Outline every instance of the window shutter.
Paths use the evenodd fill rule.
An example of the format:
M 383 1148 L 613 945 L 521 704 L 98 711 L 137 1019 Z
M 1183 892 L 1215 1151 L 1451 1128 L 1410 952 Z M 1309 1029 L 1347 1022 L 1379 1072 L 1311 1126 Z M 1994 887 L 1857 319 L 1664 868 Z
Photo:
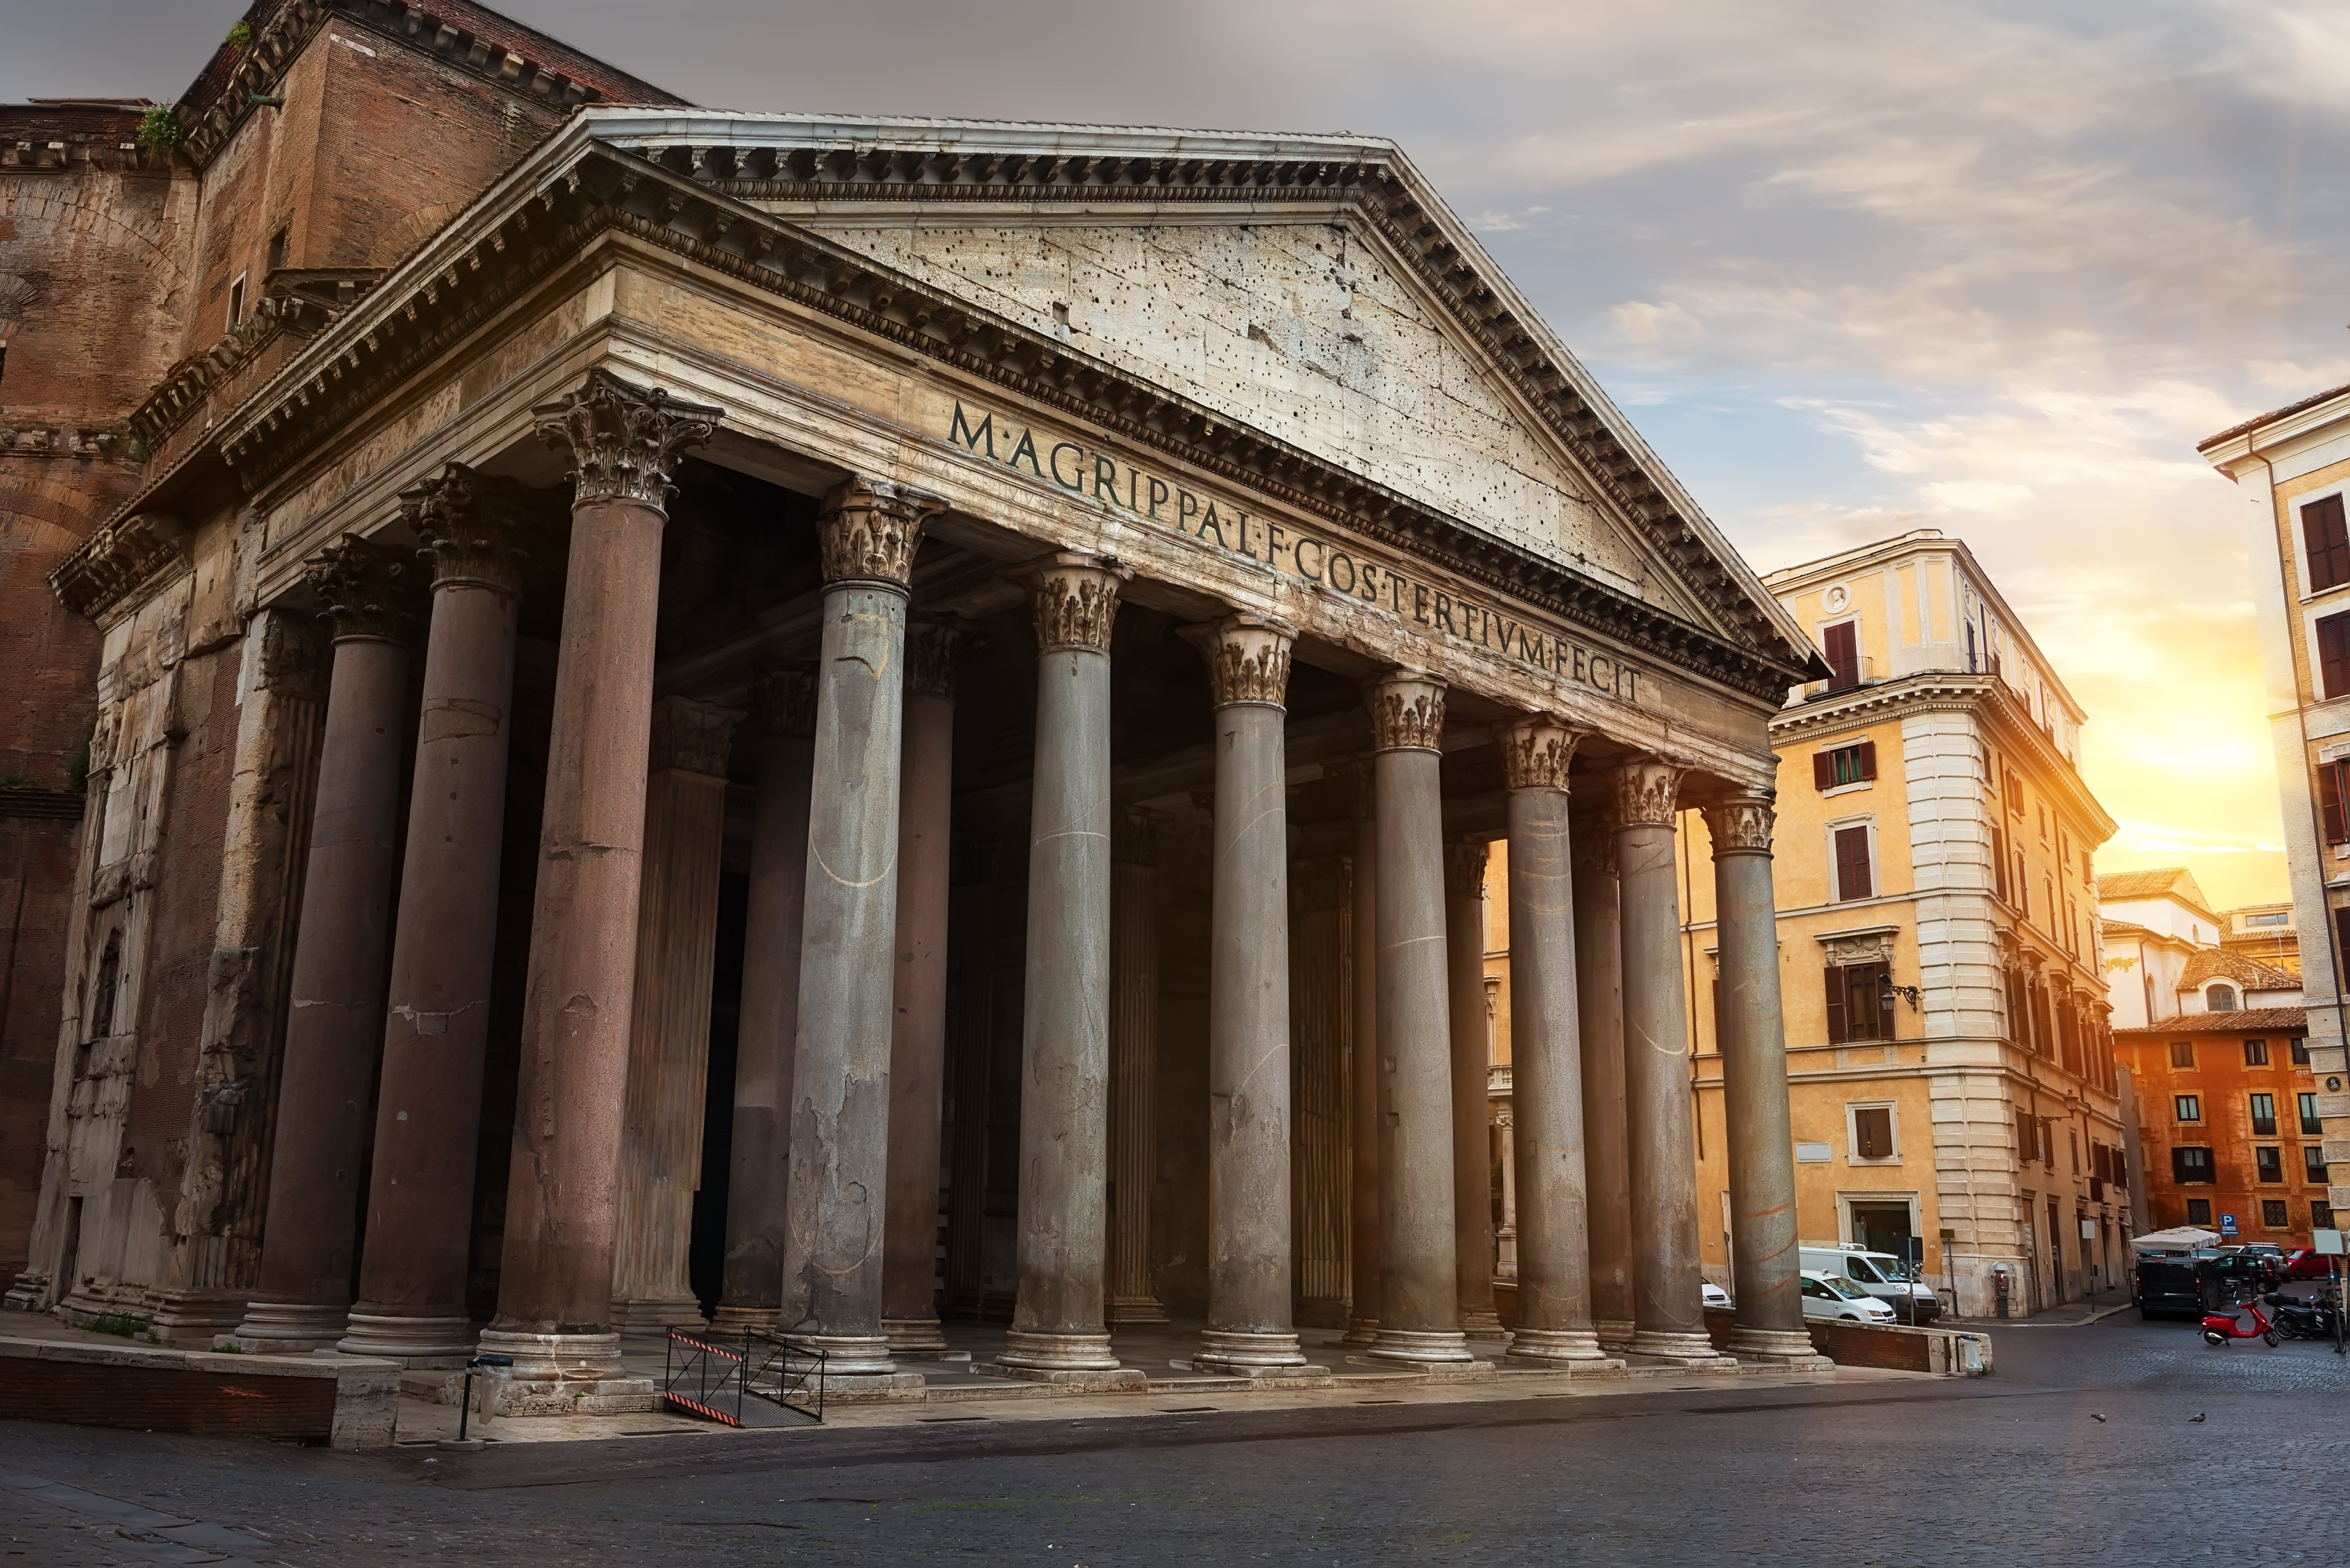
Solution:
M 1846 1012 L 1846 983 L 1845 972 L 1841 967 L 1831 965 L 1825 971 L 1825 981 L 1827 1032 L 1829 1044 L 1845 1044 L 1849 1037 Z
M 1859 775 L 1862 780 L 1872 781 L 1877 777 L 1876 742 L 1872 740 L 1863 740 L 1859 744 Z
M 2325 838 L 2330 845 L 2350 842 L 2350 824 L 2346 824 L 2341 788 L 2341 767 L 2337 762 L 2320 764 L 2318 772 Z
M 1815 753 L 1813 758 L 1815 788 L 1823 792 L 1834 787 L 1833 761 L 1831 753 Z
M 1860 680 L 1855 622 L 1826 628 L 1823 633 L 1825 661 L 1833 671 L 1830 690 L 1845 690 L 1857 685 Z
M 1997 898 L 2003 903 L 2009 900 L 2009 890 L 2006 862 L 2006 850 L 2003 834 L 1997 828 L 1990 829 L 1991 867 L 1993 877 L 1993 891 Z
M 1894 1002 L 1889 992 L 1889 966 L 1880 963 L 1873 966 L 1869 978 L 1869 996 L 1877 1015 L 1878 1026 L 1875 1038 L 1889 1042 L 1896 1038 Z
M 2339 493 L 2313 502 L 2302 509 L 2302 515 L 2312 592 L 2323 591 L 2350 581 L 2350 533 L 2345 533 L 2345 501 Z
M 1874 896 L 1868 850 L 1868 830 L 1864 826 L 1837 829 L 1835 843 L 1836 857 L 1837 895 L 1838 900 L 1856 900 Z
M 2315 623 L 2318 647 L 2321 694 L 2329 701 L 2350 693 L 2350 612 L 2322 618 Z

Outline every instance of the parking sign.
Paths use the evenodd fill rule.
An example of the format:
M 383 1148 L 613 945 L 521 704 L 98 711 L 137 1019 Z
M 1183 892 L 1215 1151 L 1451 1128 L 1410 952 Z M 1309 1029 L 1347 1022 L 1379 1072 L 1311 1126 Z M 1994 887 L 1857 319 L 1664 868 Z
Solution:
M 2221 1232 L 2225 1235 L 2234 1235 L 2237 1231 L 2236 1218 L 2231 1212 L 2221 1216 Z

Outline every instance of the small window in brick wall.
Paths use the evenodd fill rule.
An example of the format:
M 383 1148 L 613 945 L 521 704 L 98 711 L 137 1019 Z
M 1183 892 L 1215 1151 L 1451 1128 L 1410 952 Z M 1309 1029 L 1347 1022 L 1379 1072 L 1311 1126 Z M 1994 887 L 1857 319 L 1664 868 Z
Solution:
M 1873 781 L 1877 776 L 1876 743 L 1868 739 L 1856 743 L 1814 753 L 1814 786 L 1823 791 L 1845 785 Z

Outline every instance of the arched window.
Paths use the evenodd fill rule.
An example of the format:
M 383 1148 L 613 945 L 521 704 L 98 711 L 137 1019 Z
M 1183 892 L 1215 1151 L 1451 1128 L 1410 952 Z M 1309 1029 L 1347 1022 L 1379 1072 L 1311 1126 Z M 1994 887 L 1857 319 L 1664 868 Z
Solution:
M 2226 1012 L 2239 1010 L 2237 995 L 2231 987 L 2223 983 L 2214 983 L 2207 988 L 2205 994 L 2208 1011 L 2214 1012 Z

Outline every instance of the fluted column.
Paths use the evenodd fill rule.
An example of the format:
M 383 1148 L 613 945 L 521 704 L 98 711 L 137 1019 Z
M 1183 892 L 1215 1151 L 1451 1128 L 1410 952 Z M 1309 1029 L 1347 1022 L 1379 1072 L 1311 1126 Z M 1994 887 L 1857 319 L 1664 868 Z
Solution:
M 1589 1272 L 1593 1328 L 1603 1349 L 1621 1352 L 1633 1335 L 1633 1255 L 1630 1174 L 1625 1091 L 1626 1061 L 1621 989 L 1622 949 L 1615 835 L 1607 811 L 1576 818 L 1571 827 L 1573 932 L 1586 1182 Z
M 1461 1327 L 1480 1338 L 1504 1337 L 1493 1303 L 1494 1241 L 1492 1210 L 1489 1066 L 1491 1056 L 1482 971 L 1488 845 L 1484 841 L 1462 839 L 1444 846 L 1447 978 L 1454 1205 L 1453 1236 L 1459 1284 Z
M 1633 1201 L 1635 1355 L 1710 1362 L 1716 1359 L 1702 1315 L 1695 1203 L 1694 1142 L 1675 857 L 1676 802 L 1682 769 L 1647 758 L 1625 764 L 1616 772 L 1616 843 L 1619 877 L 1627 1130 Z
M 671 1327 L 702 1327 L 704 1320 L 688 1273 L 693 1198 L 700 1184 L 728 762 L 743 711 L 679 695 L 655 702 L 648 768 L 644 854 L 612 1287 L 612 1318 L 624 1333 L 662 1334 Z
M 795 1065 L 792 1085 L 781 1330 L 829 1352 L 828 1375 L 920 1387 L 918 1375 L 896 1377 L 882 1324 L 899 831 L 908 584 L 923 525 L 941 503 L 889 483 L 857 479 L 833 492 L 820 518 L 818 538 L 825 587 Z
M 1108 1324 L 1166 1323 L 1169 1315 L 1156 1296 L 1151 1255 L 1150 1219 L 1156 1172 L 1155 1080 L 1159 984 L 1157 903 L 1159 813 L 1128 805 L 1118 807 L 1113 817 L 1111 969 L 1111 1262 L 1106 1319 Z
M 941 1124 L 944 1084 L 950 900 L 955 659 L 962 633 L 951 622 L 918 619 L 910 630 L 899 841 L 893 1023 L 891 1039 L 883 1326 L 893 1355 L 929 1357 L 947 1350 L 936 1306 Z
M 1796 1201 L 1772 863 L 1773 791 L 1736 791 L 1705 811 L 1714 861 L 1720 956 L 1719 991 L 1736 1323 L 1728 1345 L 1734 1354 L 1758 1359 L 1813 1361 L 1815 1354 L 1801 1310 Z
M 763 670 L 754 679 L 752 713 L 760 753 L 747 900 L 742 1001 L 738 1031 L 722 1294 L 712 1322 L 722 1333 L 774 1328 L 780 1309 L 787 1125 L 797 1009 L 815 719 L 815 680 L 812 667 Z
M 541 437 L 572 460 L 573 518 L 533 915 L 497 1316 L 481 1341 L 484 1350 L 514 1356 L 517 1377 L 590 1384 L 619 1373 L 619 1335 L 610 1324 L 619 1161 L 633 1006 L 661 541 L 671 471 L 685 449 L 709 438 L 720 412 L 626 382 L 597 369 L 582 389 L 534 410 Z
M 1203 1370 L 1262 1376 L 1305 1364 L 1293 1322 L 1290 1140 L 1291 1071 L 1284 703 L 1295 628 L 1268 617 L 1240 613 L 1191 634 L 1208 663 L 1214 711 L 1214 800 L 1211 904 L 1208 1318 L 1193 1364 Z
M 1377 907 L 1378 826 L 1374 765 L 1367 761 L 1347 763 L 1353 793 L 1354 838 L 1350 904 L 1352 1040 L 1349 1108 L 1351 1137 L 1349 1221 L 1351 1301 L 1346 1344 L 1361 1346 L 1375 1343 L 1379 1315 L 1381 1289 L 1379 1146 L 1381 1119 L 1378 1111 L 1383 1075 L 1379 1068 L 1377 1012 L 1379 971 Z
M 1508 791 L 1508 895 L 1512 1031 L 1512 1103 L 1503 1133 L 1505 1162 L 1513 1158 L 1519 1317 L 1509 1359 L 1526 1364 L 1587 1367 L 1602 1365 L 1602 1353 L 1592 1324 L 1579 1001 L 1575 960 L 1575 908 L 1571 870 L 1568 771 L 1578 736 L 1555 722 L 1533 717 L 1504 725 L 1497 732 Z
M 411 649 L 422 597 L 421 573 L 411 556 L 349 535 L 322 550 L 305 573 L 333 626 L 333 654 L 299 929 L 293 948 L 290 993 L 257 1288 L 233 1335 L 249 1350 L 297 1351 L 331 1346 L 344 1333 L 354 1282 L 361 1158 L 381 1019 Z
M 1039 654 L 1024 991 L 1015 1310 L 998 1366 L 1014 1376 L 1055 1381 L 1139 1383 L 1142 1374 L 1118 1369 L 1104 1321 L 1107 1127 L 1111 819 L 1109 738 L 1111 632 L 1127 569 L 1098 556 L 1062 553 L 1035 574 L 1035 609 Z
M 1371 1356 L 1411 1363 L 1467 1364 L 1471 1358 L 1461 1328 L 1455 1206 L 1444 867 L 1440 770 L 1446 688 L 1440 678 L 1415 670 L 1399 670 L 1368 683 L 1367 694 L 1375 749 L 1378 985 L 1375 1005 L 1378 1058 L 1381 1298 Z
M 401 515 L 432 565 L 432 612 L 386 1009 L 380 1021 L 382 1052 L 359 1295 L 339 1348 L 348 1354 L 396 1358 L 412 1366 L 452 1365 L 473 1354 L 474 1334 L 467 1301 L 511 733 L 515 639 L 525 547 L 541 538 L 534 497 L 452 462 L 439 478 L 402 494 Z

